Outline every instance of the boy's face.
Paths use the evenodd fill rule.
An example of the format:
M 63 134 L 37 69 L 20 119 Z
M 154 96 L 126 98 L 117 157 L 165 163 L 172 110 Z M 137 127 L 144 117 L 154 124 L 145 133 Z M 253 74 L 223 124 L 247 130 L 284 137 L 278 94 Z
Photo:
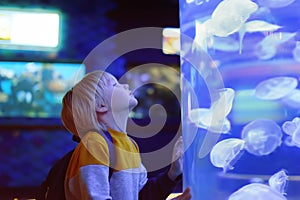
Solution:
M 126 110 L 130 111 L 136 106 L 138 102 L 131 91 L 129 90 L 129 86 L 126 84 L 120 84 L 116 78 L 110 74 L 108 79 L 109 79 L 105 88 L 104 86 L 104 92 L 110 105 L 111 110 L 114 111 L 118 112 Z

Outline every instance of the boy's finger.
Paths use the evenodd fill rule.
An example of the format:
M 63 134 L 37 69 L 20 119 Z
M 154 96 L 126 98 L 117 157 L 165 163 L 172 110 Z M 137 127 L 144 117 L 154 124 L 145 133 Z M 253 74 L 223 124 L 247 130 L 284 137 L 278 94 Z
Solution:
M 191 199 L 190 188 L 186 188 L 182 194 L 178 197 L 173 200 L 190 200 Z

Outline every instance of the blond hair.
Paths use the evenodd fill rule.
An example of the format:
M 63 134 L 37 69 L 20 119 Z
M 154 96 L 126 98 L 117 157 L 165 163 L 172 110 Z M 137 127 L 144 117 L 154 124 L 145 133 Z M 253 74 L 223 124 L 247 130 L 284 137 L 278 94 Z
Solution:
M 75 85 L 71 90 L 67 92 L 63 98 L 62 103 L 61 119 L 65 127 L 73 134 L 77 136 L 82 137 L 89 131 L 100 131 L 106 129 L 104 125 L 97 120 L 96 107 L 103 105 L 109 105 L 108 101 L 103 94 L 103 87 L 107 84 L 109 73 L 102 71 L 98 70 L 86 74 L 84 78 Z

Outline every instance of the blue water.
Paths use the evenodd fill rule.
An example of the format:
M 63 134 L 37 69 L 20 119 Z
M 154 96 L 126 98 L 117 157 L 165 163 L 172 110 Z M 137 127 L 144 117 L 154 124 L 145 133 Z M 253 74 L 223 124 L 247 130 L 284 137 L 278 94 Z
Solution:
M 289 135 L 282 128 L 283 124 L 300 116 L 300 98 L 297 94 L 299 90 L 300 64 L 299 60 L 300 38 L 299 32 L 300 26 L 300 1 L 284 0 L 259 0 L 255 1 L 245 0 L 214 0 L 192 1 L 180 0 L 181 60 L 182 87 L 182 119 L 183 135 L 186 151 L 184 159 L 184 187 L 189 186 L 192 190 L 193 199 L 217 200 L 226 199 L 237 190 L 250 183 L 259 182 L 268 185 L 268 179 L 274 174 L 284 169 L 289 177 L 286 188 L 285 193 L 279 195 L 278 199 L 300 199 L 300 164 L 300 136 L 296 130 Z M 222 168 L 213 164 L 210 159 L 210 153 L 217 143 L 230 138 L 244 139 L 245 145 L 240 155 L 238 147 L 232 146 L 232 151 L 236 152 L 237 158 L 221 156 L 226 161 L 220 163 L 234 163 L 233 168 L 224 172 Z M 232 104 L 224 101 L 224 110 L 213 110 L 212 105 L 216 103 L 223 103 L 218 93 L 225 88 L 232 88 L 235 92 Z M 211 114 L 209 119 L 196 118 L 190 119 L 191 110 L 205 107 Z M 230 123 L 230 129 L 228 133 L 218 132 L 214 126 L 224 123 L 227 119 Z M 203 127 L 209 121 L 212 126 Z M 223 152 L 230 154 L 230 149 Z M 225 109 L 230 110 L 227 115 Z

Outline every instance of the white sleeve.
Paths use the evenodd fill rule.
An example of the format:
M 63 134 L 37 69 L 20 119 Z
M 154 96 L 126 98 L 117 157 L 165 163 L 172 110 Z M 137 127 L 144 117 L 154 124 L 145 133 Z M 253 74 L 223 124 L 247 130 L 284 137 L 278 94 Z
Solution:
M 139 191 L 144 187 L 147 182 L 148 181 L 146 168 L 141 164 L 140 170 L 141 168 L 139 183 Z
M 79 176 L 81 180 L 79 181 L 80 183 L 80 188 L 81 200 L 111 200 L 109 180 L 109 167 L 108 167 L 104 165 L 100 165 L 94 164 L 96 165 L 90 165 L 84 166 L 80 168 Z

